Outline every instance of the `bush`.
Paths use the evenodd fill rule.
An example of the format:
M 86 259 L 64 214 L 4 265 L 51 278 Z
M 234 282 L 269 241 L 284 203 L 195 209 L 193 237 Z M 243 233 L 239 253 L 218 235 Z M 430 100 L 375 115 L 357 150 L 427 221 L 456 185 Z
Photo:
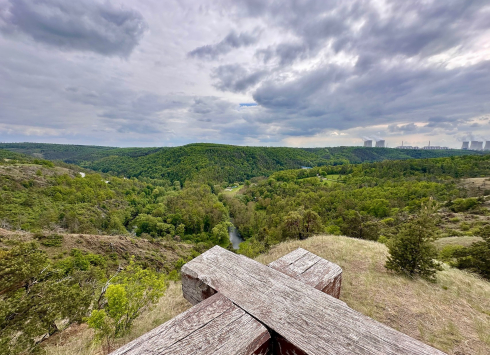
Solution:
M 335 235 L 341 235 L 342 233 L 339 226 L 335 225 L 330 225 L 325 228 L 325 232 L 326 234 Z
M 455 255 L 462 250 L 466 248 L 465 247 L 460 245 L 447 245 L 439 252 L 438 259 L 445 262 L 450 262 L 454 261 Z
M 88 326 L 95 330 L 97 340 L 104 340 L 109 351 L 110 350 L 113 339 L 127 334 L 131 328 L 134 321 L 142 312 L 158 302 L 159 298 L 164 295 L 166 288 L 166 279 L 165 275 L 157 273 L 149 269 L 143 269 L 132 260 L 127 268 L 118 275 L 109 280 L 104 289 L 101 297 L 105 298 L 102 304 L 103 308 L 93 310 L 90 316 L 87 319 Z
M 483 241 L 474 243 L 468 247 L 454 251 L 454 257 L 456 257 L 456 267 L 463 269 L 468 269 L 479 274 L 488 279 L 490 279 L 490 225 L 481 228 L 477 235 L 484 239 Z
M 389 240 L 386 236 L 382 235 L 378 238 L 378 242 L 383 244 L 387 244 L 387 243 Z
M 453 212 L 462 212 L 467 211 L 481 204 L 481 202 L 476 198 L 469 198 L 465 199 L 459 198 L 452 201 L 452 202 L 449 207 Z
M 63 240 L 63 236 L 54 234 L 55 235 L 50 235 L 39 238 L 41 245 L 48 247 L 61 247 L 62 245 Z
M 241 243 L 240 243 L 238 251 L 239 254 L 244 255 L 250 258 L 254 258 L 260 254 L 264 253 L 267 249 L 265 245 L 265 244 L 258 242 L 255 237 L 253 237 Z

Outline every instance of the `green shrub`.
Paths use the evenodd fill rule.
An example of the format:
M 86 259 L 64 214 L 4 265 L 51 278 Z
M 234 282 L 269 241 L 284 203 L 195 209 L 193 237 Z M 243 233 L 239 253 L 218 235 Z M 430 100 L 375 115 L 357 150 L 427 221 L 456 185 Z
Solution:
M 449 207 L 453 212 L 462 212 L 467 211 L 480 205 L 482 203 L 476 198 L 469 198 L 465 199 L 459 198 L 452 201 L 452 202 Z
M 378 238 L 378 242 L 383 244 L 387 244 L 387 243 L 389 240 L 386 236 L 382 235 Z
M 333 225 L 327 225 L 329 226 L 325 227 L 325 232 L 326 234 L 335 235 L 341 235 L 342 233 L 339 226 L 335 225 L 331 224 Z
M 254 238 L 251 238 L 239 244 L 239 246 L 238 253 L 246 256 L 250 258 L 254 258 L 260 254 L 264 253 L 266 250 L 266 245 L 258 241 Z
M 37 233 L 36 235 L 35 233 L 35 238 L 40 241 L 40 244 L 47 247 L 61 247 L 63 242 L 64 237 L 61 235 L 54 234 L 50 235 L 45 235 Z
M 395 224 L 395 220 L 392 218 L 386 218 L 382 220 L 381 219 L 381 223 L 385 224 L 386 225 L 391 226 Z
M 438 259 L 445 262 L 452 262 L 455 258 L 455 254 L 464 249 L 466 248 L 464 246 L 456 245 L 447 245 L 442 248 L 438 255 Z
M 463 269 L 468 269 L 479 274 L 488 279 L 490 279 L 490 225 L 486 225 L 485 227 L 481 228 L 477 235 L 484 239 L 482 241 L 474 243 L 468 247 L 454 251 L 454 256 L 456 259 L 456 267 Z
M 141 313 L 156 303 L 164 295 L 166 288 L 166 278 L 164 274 L 160 274 L 150 269 L 143 269 L 132 260 L 125 270 L 111 279 L 109 284 L 102 293 L 105 300 L 103 309 L 95 309 L 87 319 L 88 326 L 96 331 L 97 340 L 105 340 L 108 348 L 111 348 L 111 344 L 114 339 L 122 336 L 128 333 L 131 328 L 134 321 Z

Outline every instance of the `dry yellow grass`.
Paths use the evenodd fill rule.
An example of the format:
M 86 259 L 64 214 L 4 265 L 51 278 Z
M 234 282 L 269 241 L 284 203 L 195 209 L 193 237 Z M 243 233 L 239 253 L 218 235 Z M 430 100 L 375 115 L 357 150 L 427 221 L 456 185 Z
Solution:
M 413 280 L 387 272 L 383 266 L 387 255 L 387 247 L 379 243 L 337 236 L 316 236 L 303 241 L 292 241 L 280 244 L 272 248 L 269 253 L 259 256 L 257 260 L 266 264 L 300 247 L 338 264 L 343 268 L 343 280 L 341 298 L 351 307 L 402 332 L 451 354 L 458 355 L 490 355 L 490 283 L 460 270 L 447 268 L 437 274 L 437 283 L 430 283 L 419 279 Z
M 387 254 L 386 246 L 379 243 L 337 236 L 316 236 L 303 241 L 292 241 L 280 244 L 272 248 L 269 253 L 259 256 L 257 260 L 266 264 L 300 247 L 338 264 L 344 269 L 341 299 L 353 308 L 400 331 L 453 355 L 490 355 L 490 283 L 470 274 L 454 269 L 447 269 L 438 273 L 437 283 L 430 283 L 419 279 L 414 280 L 388 273 L 383 267 Z M 129 336 L 118 341 L 117 346 L 124 344 L 189 308 L 190 304 L 182 298 L 180 283 L 172 283 L 157 307 L 140 318 Z M 88 329 L 82 327 L 74 333 L 66 332 L 65 340 L 62 336 L 45 348 L 47 355 L 103 355 L 102 348 L 91 344 L 92 332 Z
M 467 236 L 463 237 L 448 237 L 437 239 L 434 243 L 439 250 L 443 248 L 448 245 L 458 245 L 467 247 L 476 242 L 483 241 L 483 239 L 479 237 L 470 236 Z

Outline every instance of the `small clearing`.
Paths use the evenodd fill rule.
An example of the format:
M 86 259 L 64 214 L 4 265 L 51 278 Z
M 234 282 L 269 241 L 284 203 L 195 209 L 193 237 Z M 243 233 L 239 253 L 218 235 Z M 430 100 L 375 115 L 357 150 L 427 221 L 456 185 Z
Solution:
M 464 237 L 451 237 L 441 238 L 435 241 L 434 243 L 439 250 L 443 248 L 448 245 L 457 245 L 467 247 L 476 242 L 483 241 L 483 239 L 479 237 L 466 236 Z

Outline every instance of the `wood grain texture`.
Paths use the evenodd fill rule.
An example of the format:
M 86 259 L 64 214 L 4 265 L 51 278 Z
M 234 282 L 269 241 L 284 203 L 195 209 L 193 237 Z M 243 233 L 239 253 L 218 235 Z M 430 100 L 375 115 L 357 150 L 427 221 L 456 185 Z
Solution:
M 269 264 L 268 266 L 315 288 L 336 298 L 340 297 L 342 277 L 342 270 L 340 266 L 324 259 L 302 248 L 298 248 L 292 252 Z
M 269 353 L 270 341 L 270 336 L 266 328 L 221 294 L 216 294 L 205 301 L 129 343 L 111 354 L 112 355 L 207 355 L 211 354 L 222 355 L 265 355 Z
M 294 349 L 288 353 L 293 354 L 295 350 L 310 355 L 409 355 L 443 355 L 444 353 L 378 322 L 351 309 L 343 302 L 280 272 L 247 258 L 242 257 L 219 247 L 214 247 L 186 264 L 182 267 L 183 287 L 183 294 L 197 292 L 191 288 L 199 282 L 224 295 L 271 330 L 273 334 L 277 334 L 285 339 Z

